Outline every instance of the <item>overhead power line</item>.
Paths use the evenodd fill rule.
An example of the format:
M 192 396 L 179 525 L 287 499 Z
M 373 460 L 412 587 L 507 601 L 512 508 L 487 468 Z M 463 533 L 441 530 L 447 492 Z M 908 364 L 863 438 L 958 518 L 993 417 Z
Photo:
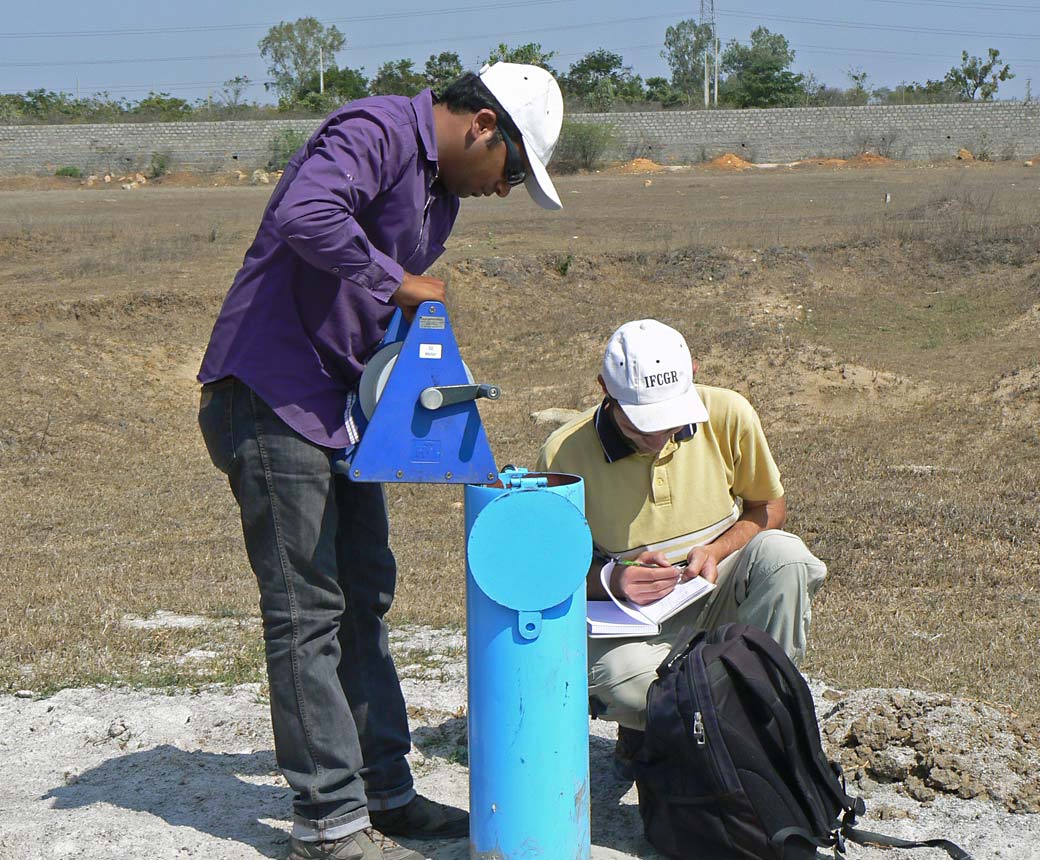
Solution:
M 257 59 L 256 51 L 248 53 L 236 53 L 166 57 L 153 57 L 95 60 L 36 61 L 22 62 L 6 62 L 0 63 L 1 68 L 43 68 L 55 66 L 108 65 L 168 62 L 195 61 L 218 59 Z
M 98 37 L 232 31 L 269 28 L 281 22 L 266 22 L 227 24 L 187 25 L 182 26 L 92 30 L 12 32 L 0 32 L 0 38 L 14 39 Z M 323 24 L 344 24 L 403 19 L 508 8 L 553 5 L 576 0 L 517 0 L 517 2 L 503 2 L 472 6 L 414 10 L 328 19 Z M 992 3 L 978 3 L 967 0 L 861 0 L 861 2 L 912 7 L 929 6 L 970 10 L 976 12 L 1012 12 L 1040 14 L 1040 5 L 1032 4 Z M 669 14 L 670 17 L 687 15 L 688 11 L 680 10 Z
M 244 24 L 224 24 L 97 30 L 0 33 L 0 38 L 53 38 L 141 35 L 172 33 L 211 32 L 270 28 L 281 22 L 269 22 Z M 502 2 L 471 6 L 401 11 L 397 12 L 329 19 L 321 23 L 328 25 L 404 19 L 449 14 L 476 12 L 496 9 L 551 5 L 559 5 L 563 2 L 575 2 L 575 0 L 517 0 L 517 2 Z
M 784 23 L 797 23 L 846 29 L 877 30 L 881 31 L 964 36 L 979 38 L 1032 40 L 1040 40 L 1040 33 L 990 33 L 973 30 L 959 30 L 866 22 L 845 21 L 829 19 L 774 15 L 757 12 L 746 12 L 727 9 L 719 13 L 723 17 L 751 18 L 758 20 L 778 21 Z
M 1024 40 L 1040 40 L 1040 34 L 1021 33 L 1013 34 L 965 31 L 874 23 L 773 15 L 732 10 L 724 10 L 717 13 L 722 17 L 749 18 L 850 29 L 863 29 L 899 32 L 970 36 L 977 38 L 1008 38 Z M 216 59 L 256 59 L 256 53 L 231 53 L 226 54 L 93 60 L 2 62 L 0 68 L 42 68 L 55 66 L 100 65 L 193 61 Z M 633 23 L 664 18 L 673 18 L 680 13 L 673 12 L 665 14 L 589 21 L 580 24 L 551 26 L 504 32 L 500 31 L 455 37 L 460 42 L 587 29 L 591 27 Z M 363 46 L 365 50 L 406 47 L 429 44 L 429 38 L 423 39 L 367 44 Z

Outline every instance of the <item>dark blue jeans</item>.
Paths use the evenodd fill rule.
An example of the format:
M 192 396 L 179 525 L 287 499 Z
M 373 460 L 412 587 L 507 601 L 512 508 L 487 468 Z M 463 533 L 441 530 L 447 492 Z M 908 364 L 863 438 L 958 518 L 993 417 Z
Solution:
M 411 746 L 405 704 L 389 648 L 384 616 L 392 604 L 397 570 L 389 545 L 386 506 L 381 484 L 355 484 L 331 471 L 329 450 L 315 445 L 291 429 L 252 390 L 232 377 L 203 387 L 198 420 L 213 464 L 226 474 L 240 509 L 247 554 L 259 585 L 276 755 L 279 766 L 294 792 L 294 836 L 339 838 L 368 825 L 368 810 L 400 807 L 414 796 L 411 773 L 405 757 Z

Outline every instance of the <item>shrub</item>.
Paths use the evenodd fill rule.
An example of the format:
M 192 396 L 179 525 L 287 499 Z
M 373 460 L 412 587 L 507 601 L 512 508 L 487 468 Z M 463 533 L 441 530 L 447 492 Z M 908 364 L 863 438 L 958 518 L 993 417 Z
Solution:
M 82 171 L 78 168 L 73 166 L 63 166 L 55 171 L 55 175 L 64 177 L 81 178 L 83 175 Z
M 166 152 L 152 152 L 148 172 L 148 177 L 154 179 L 166 174 L 169 170 L 170 154 Z
M 307 133 L 290 128 L 284 128 L 276 133 L 272 139 L 271 146 L 272 156 L 268 163 L 268 170 L 283 170 L 291 158 L 307 141 L 309 137 Z
M 601 163 L 614 142 L 615 136 L 614 129 L 607 124 L 565 120 L 553 163 L 554 167 L 560 172 L 571 172 L 581 169 L 592 170 Z

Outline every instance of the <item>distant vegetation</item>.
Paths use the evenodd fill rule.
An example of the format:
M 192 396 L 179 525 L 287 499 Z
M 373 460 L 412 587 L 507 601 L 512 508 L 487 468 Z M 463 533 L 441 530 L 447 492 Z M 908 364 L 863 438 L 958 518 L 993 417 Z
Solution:
M 601 48 L 584 55 L 565 70 L 553 68 L 555 52 L 545 51 L 539 43 L 494 46 L 487 56 L 488 63 L 501 60 L 541 65 L 557 75 L 570 112 L 704 108 L 706 69 L 712 104 L 727 108 L 943 103 L 994 99 L 1001 83 L 1015 77 L 997 49 L 989 48 L 985 59 L 967 53 L 944 74 L 934 80 L 903 82 L 893 88 L 872 86 L 868 72 L 857 67 L 846 70 L 847 86 L 824 85 L 812 72 L 794 72 L 795 53 L 785 36 L 760 26 L 751 33 L 749 41 L 720 44 L 710 23 L 687 18 L 665 28 L 663 52 L 671 77 L 643 77 L 626 64 L 621 54 Z M 337 28 L 307 17 L 274 25 L 257 45 L 271 78 L 263 86 L 278 97 L 277 105 L 261 105 L 244 97 L 254 82 L 242 74 L 225 81 L 218 92 L 192 103 L 164 92 L 152 92 L 138 101 L 112 97 L 105 91 L 84 98 L 40 88 L 17 94 L 0 94 L 0 123 L 150 122 L 322 116 L 344 102 L 372 94 L 414 95 L 428 87 L 438 91 L 464 71 L 458 52 L 446 51 L 430 56 L 421 68 L 411 57 L 385 61 L 370 78 L 363 69 L 339 68 L 335 57 L 347 40 Z

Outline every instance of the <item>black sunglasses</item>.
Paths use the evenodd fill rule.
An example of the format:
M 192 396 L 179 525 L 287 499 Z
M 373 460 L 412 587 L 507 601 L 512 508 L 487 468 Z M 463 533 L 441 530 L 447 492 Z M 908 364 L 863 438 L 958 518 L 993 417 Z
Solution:
M 512 123 L 500 119 L 500 127 L 507 152 L 505 168 L 505 180 L 509 186 L 514 187 L 524 183 L 526 179 L 526 172 L 522 156 L 514 140 L 511 132 L 515 130 L 515 125 L 511 129 Z

